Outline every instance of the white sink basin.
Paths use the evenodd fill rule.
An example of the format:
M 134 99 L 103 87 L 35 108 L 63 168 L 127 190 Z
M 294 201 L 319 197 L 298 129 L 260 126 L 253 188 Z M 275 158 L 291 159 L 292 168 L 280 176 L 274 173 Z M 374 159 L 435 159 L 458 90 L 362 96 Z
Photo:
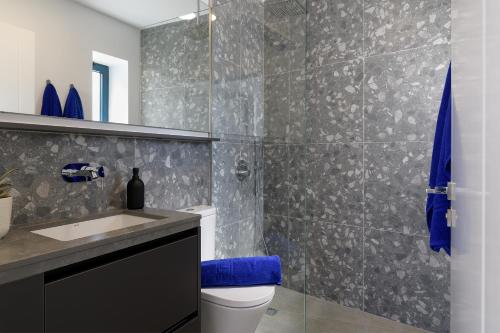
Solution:
M 32 231 L 33 233 L 37 234 L 61 241 L 69 241 L 77 239 L 100 234 L 112 231 L 143 224 L 154 221 L 157 219 L 134 216 L 125 214 L 121 214 L 103 218 L 79 222 L 77 223 L 65 225 Z

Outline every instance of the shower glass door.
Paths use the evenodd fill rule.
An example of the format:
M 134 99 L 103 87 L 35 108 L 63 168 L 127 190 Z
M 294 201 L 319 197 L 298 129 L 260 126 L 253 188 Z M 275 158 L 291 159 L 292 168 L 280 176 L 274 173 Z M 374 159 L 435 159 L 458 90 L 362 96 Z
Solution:
M 305 111 L 306 65 L 306 9 L 307 5 L 305 0 L 266 0 L 263 5 L 263 40 L 264 74 L 263 78 L 264 108 L 262 132 L 263 147 L 261 156 L 263 173 L 262 193 L 263 197 L 262 234 L 262 252 L 267 255 L 279 255 L 282 262 L 283 284 L 277 288 L 272 305 L 265 315 L 256 333 L 272 332 L 277 333 L 303 333 L 306 328 L 305 290 L 307 225 L 306 220 L 306 173 L 305 164 L 306 116 Z

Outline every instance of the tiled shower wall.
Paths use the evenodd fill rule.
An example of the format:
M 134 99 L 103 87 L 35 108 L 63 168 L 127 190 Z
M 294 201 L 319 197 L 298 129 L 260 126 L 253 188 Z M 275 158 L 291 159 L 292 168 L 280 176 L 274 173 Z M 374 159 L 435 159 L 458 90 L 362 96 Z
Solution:
M 401 1 L 396 0 L 309 0 L 307 21 L 302 23 L 302 17 L 279 19 L 266 16 L 265 29 L 264 206 L 264 235 L 268 251 L 282 256 L 285 286 L 325 299 L 436 332 L 449 332 L 450 270 L 448 257 L 429 250 L 425 216 L 425 190 L 431 154 L 431 145 L 440 99 L 450 55 L 450 1 L 444 0 Z M 306 58 L 305 66 L 300 60 Z
M 210 162 L 209 143 L 192 143 L 158 140 L 135 139 L 105 136 L 74 135 L 0 130 L 0 173 L 8 169 L 17 168 L 16 172 L 10 179 L 14 187 L 13 223 L 16 225 L 43 222 L 71 217 L 81 217 L 108 210 L 126 208 L 126 185 L 131 176 L 133 167 L 139 167 L 146 191 L 145 205 L 152 208 L 175 209 L 208 203 L 210 184 Z M 96 163 L 105 167 L 105 176 L 102 188 L 99 180 L 89 183 L 65 183 L 60 174 L 63 165 L 76 162 L 85 162 Z
M 198 23 L 196 20 L 186 21 L 179 21 L 150 28 L 141 31 L 142 78 L 141 82 L 142 102 L 142 120 L 144 125 L 198 131 L 209 131 L 209 92 L 210 88 L 209 79 L 209 32 L 207 15 L 202 15 Z

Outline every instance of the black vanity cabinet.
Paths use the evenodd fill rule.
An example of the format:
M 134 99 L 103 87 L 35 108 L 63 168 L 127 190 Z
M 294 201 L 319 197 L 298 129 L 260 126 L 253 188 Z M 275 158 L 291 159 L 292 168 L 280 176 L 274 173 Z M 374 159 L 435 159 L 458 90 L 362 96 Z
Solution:
M 43 332 L 44 322 L 44 313 L 43 309 L 44 303 L 44 296 L 43 291 L 44 279 L 43 275 L 39 275 L 5 284 L 0 286 L 0 333 L 12 333 Z
M 13 325 L 3 327 L 0 319 L 0 332 L 45 332 L 49 333 L 94 332 L 141 333 L 186 332 L 191 333 L 200 332 L 199 320 L 200 278 L 200 258 L 199 229 L 194 229 L 77 263 L 43 274 L 30 284 L 30 280 L 16 282 L 32 289 L 26 290 L 23 301 L 12 303 L 17 310 L 6 309 L 7 313 L 25 314 L 27 309 L 22 307 L 32 297 L 33 301 L 29 306 L 38 307 L 33 310 L 34 318 L 33 325 L 21 330 L 9 330 Z M 17 286 L 0 286 L 0 303 L 6 294 L 9 300 L 0 305 L 0 310 L 4 309 L 11 300 L 15 301 L 14 295 L 19 294 Z

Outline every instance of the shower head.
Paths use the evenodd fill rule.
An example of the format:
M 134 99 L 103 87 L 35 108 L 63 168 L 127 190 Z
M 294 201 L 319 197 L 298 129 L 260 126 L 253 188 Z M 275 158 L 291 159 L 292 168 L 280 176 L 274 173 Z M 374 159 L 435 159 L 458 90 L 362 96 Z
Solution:
M 306 14 L 305 7 L 297 0 L 266 0 L 265 3 L 265 10 L 273 16 L 281 18 L 284 17 L 298 16 Z

